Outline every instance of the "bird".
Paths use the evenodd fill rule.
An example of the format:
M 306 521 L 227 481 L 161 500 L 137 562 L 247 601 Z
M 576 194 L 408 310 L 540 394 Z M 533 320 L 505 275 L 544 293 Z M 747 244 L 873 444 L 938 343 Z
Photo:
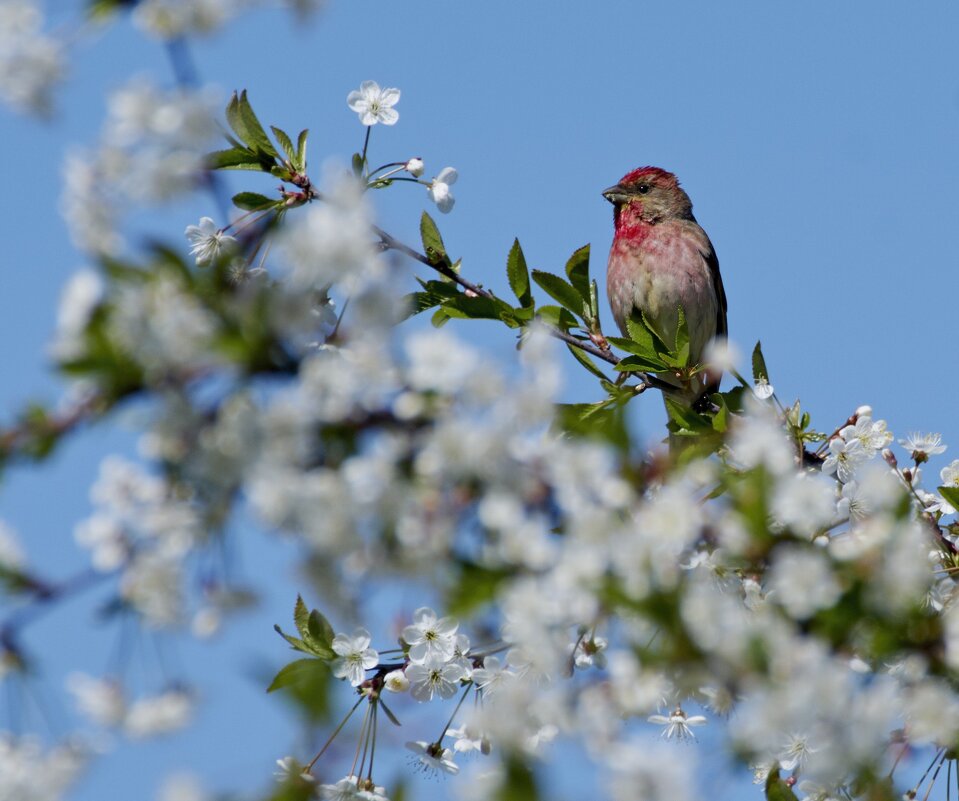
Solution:
M 727 337 L 727 302 L 716 254 L 710 239 L 693 215 L 691 201 L 674 174 L 657 167 L 648 166 L 634 169 L 601 194 L 614 206 L 614 234 L 607 267 L 607 292 L 613 317 L 622 334 L 628 337 L 627 320 L 639 311 L 668 347 L 673 347 L 679 323 L 679 307 L 683 309 L 689 332 L 689 365 L 700 364 L 708 342 Z M 714 370 L 697 373 L 690 382 L 679 381 L 677 376 L 660 376 L 677 386 L 690 404 L 699 405 L 708 394 L 718 391 L 721 375 Z

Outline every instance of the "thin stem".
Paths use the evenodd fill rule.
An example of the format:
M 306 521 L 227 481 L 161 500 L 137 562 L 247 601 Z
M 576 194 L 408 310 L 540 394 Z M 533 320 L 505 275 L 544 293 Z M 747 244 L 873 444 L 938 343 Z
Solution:
M 368 144 L 369 144 L 372 126 L 367 126 L 367 128 L 364 143 L 361 157 L 363 166 L 365 169 L 367 162 L 367 158 Z
M 372 728 L 370 744 L 370 755 L 367 774 L 367 779 L 372 783 L 372 775 L 375 751 L 378 721 L 378 717 L 377 713 L 378 709 L 378 700 L 373 700 L 373 711 Z
M 315 764 L 327 749 L 359 706 L 366 698 L 361 696 L 344 718 L 336 728 L 329 738 L 316 755 L 306 767 L 304 772 L 310 772 Z
M 355 776 L 358 775 L 357 765 L 359 760 L 361 747 L 365 741 L 364 735 L 367 734 L 367 728 L 372 704 L 370 703 L 367 707 L 361 727 L 360 736 L 358 740 L 356 752 L 354 757 L 354 761 L 350 771 L 350 774 Z M 362 770 L 362 766 L 361 764 L 360 770 Z
M 465 699 L 474 686 L 472 680 L 467 685 L 462 695 L 445 726 L 440 736 L 436 742 L 441 743 L 453 721 L 458 713 Z

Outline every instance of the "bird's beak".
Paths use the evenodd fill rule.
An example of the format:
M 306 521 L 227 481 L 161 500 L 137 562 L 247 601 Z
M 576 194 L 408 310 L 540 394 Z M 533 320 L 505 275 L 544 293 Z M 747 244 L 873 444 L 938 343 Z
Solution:
M 618 204 L 627 202 L 628 196 L 625 190 L 621 185 L 617 184 L 604 190 L 602 193 L 603 197 L 615 205 Z

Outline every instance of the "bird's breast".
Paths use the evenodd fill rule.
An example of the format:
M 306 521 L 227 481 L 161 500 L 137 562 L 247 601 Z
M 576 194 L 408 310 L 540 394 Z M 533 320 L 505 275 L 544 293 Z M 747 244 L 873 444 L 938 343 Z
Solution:
M 683 306 L 689 326 L 691 358 L 697 362 L 707 341 L 715 335 L 718 303 L 712 277 L 704 255 L 712 250 L 706 233 L 694 222 L 685 220 L 673 220 L 644 226 L 645 230 L 630 236 L 615 236 L 611 250 L 607 273 L 607 290 L 614 318 L 621 331 L 626 335 L 626 322 L 634 309 L 640 309 L 669 345 L 674 342 L 678 323 L 678 307 Z

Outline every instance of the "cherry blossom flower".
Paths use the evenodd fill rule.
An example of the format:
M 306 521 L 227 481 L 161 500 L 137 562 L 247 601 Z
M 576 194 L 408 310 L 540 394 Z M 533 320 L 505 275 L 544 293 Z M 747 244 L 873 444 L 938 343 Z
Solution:
M 371 636 L 367 629 L 357 628 L 352 635 L 340 633 L 335 636 L 332 642 L 332 649 L 339 656 L 331 662 L 331 668 L 334 676 L 340 678 L 348 678 L 352 686 L 357 686 L 365 680 L 365 671 L 374 667 L 378 664 L 379 658 L 377 651 L 370 648 Z
M 937 433 L 922 434 L 918 433 L 912 433 L 904 439 L 899 440 L 900 445 L 909 452 L 918 465 L 926 461 L 932 456 L 941 454 L 946 450 L 946 446 L 941 443 L 941 434 Z
M 392 125 L 397 122 L 399 114 L 393 107 L 400 99 L 401 93 L 399 89 L 393 88 L 381 89 L 378 83 L 374 81 L 364 81 L 358 90 L 351 91 L 348 96 L 347 101 L 350 108 L 359 115 L 360 122 L 365 126 L 371 126 L 381 122 L 385 125 Z
M 435 694 L 444 699 L 452 697 L 456 692 L 459 686 L 459 681 L 466 676 L 463 666 L 457 662 L 450 662 L 440 659 L 432 658 L 421 664 L 411 664 L 406 669 L 406 677 L 411 684 L 411 695 L 419 701 L 431 701 Z
M 681 707 L 676 707 L 669 716 L 653 715 L 648 718 L 648 722 L 663 726 L 662 737 L 666 739 L 676 738 L 682 740 L 695 739 L 690 727 L 705 725 L 708 720 L 703 716 L 687 716 Z
M 456 182 L 458 175 L 457 171 L 451 167 L 446 167 L 429 183 L 428 191 L 431 199 L 442 213 L 447 213 L 454 207 L 455 199 L 449 187 Z
M 451 749 L 445 748 L 439 743 L 429 743 L 425 741 L 411 741 L 406 743 L 406 747 L 415 753 L 414 760 L 420 768 L 426 771 L 445 772 L 455 776 L 459 771 L 459 766 L 453 762 Z
M 495 656 L 488 656 L 484 659 L 482 668 L 474 669 L 472 673 L 472 679 L 478 688 L 483 690 L 487 695 L 491 695 L 502 685 L 504 681 L 513 675 L 507 671 L 505 671 L 500 659 Z
M 765 400 L 769 398 L 774 394 L 775 390 L 765 377 L 761 377 L 756 380 L 753 390 L 755 396 L 761 400 Z
M 202 217 L 197 225 L 189 225 L 185 230 L 185 235 L 191 243 L 191 253 L 194 257 L 198 266 L 208 265 L 215 261 L 221 253 L 235 247 L 237 240 L 232 236 L 226 234 L 216 226 L 212 218 L 208 217 Z
M 403 628 L 402 639 L 410 646 L 409 656 L 410 662 L 423 664 L 430 659 L 448 660 L 453 657 L 455 650 L 455 636 L 459 623 L 452 617 L 437 618 L 436 613 L 429 607 L 420 607 L 413 615 L 414 624 Z
M 388 691 L 396 693 L 402 693 L 407 691 L 410 686 L 410 681 L 402 670 L 394 670 L 386 675 L 384 679 L 384 686 Z

